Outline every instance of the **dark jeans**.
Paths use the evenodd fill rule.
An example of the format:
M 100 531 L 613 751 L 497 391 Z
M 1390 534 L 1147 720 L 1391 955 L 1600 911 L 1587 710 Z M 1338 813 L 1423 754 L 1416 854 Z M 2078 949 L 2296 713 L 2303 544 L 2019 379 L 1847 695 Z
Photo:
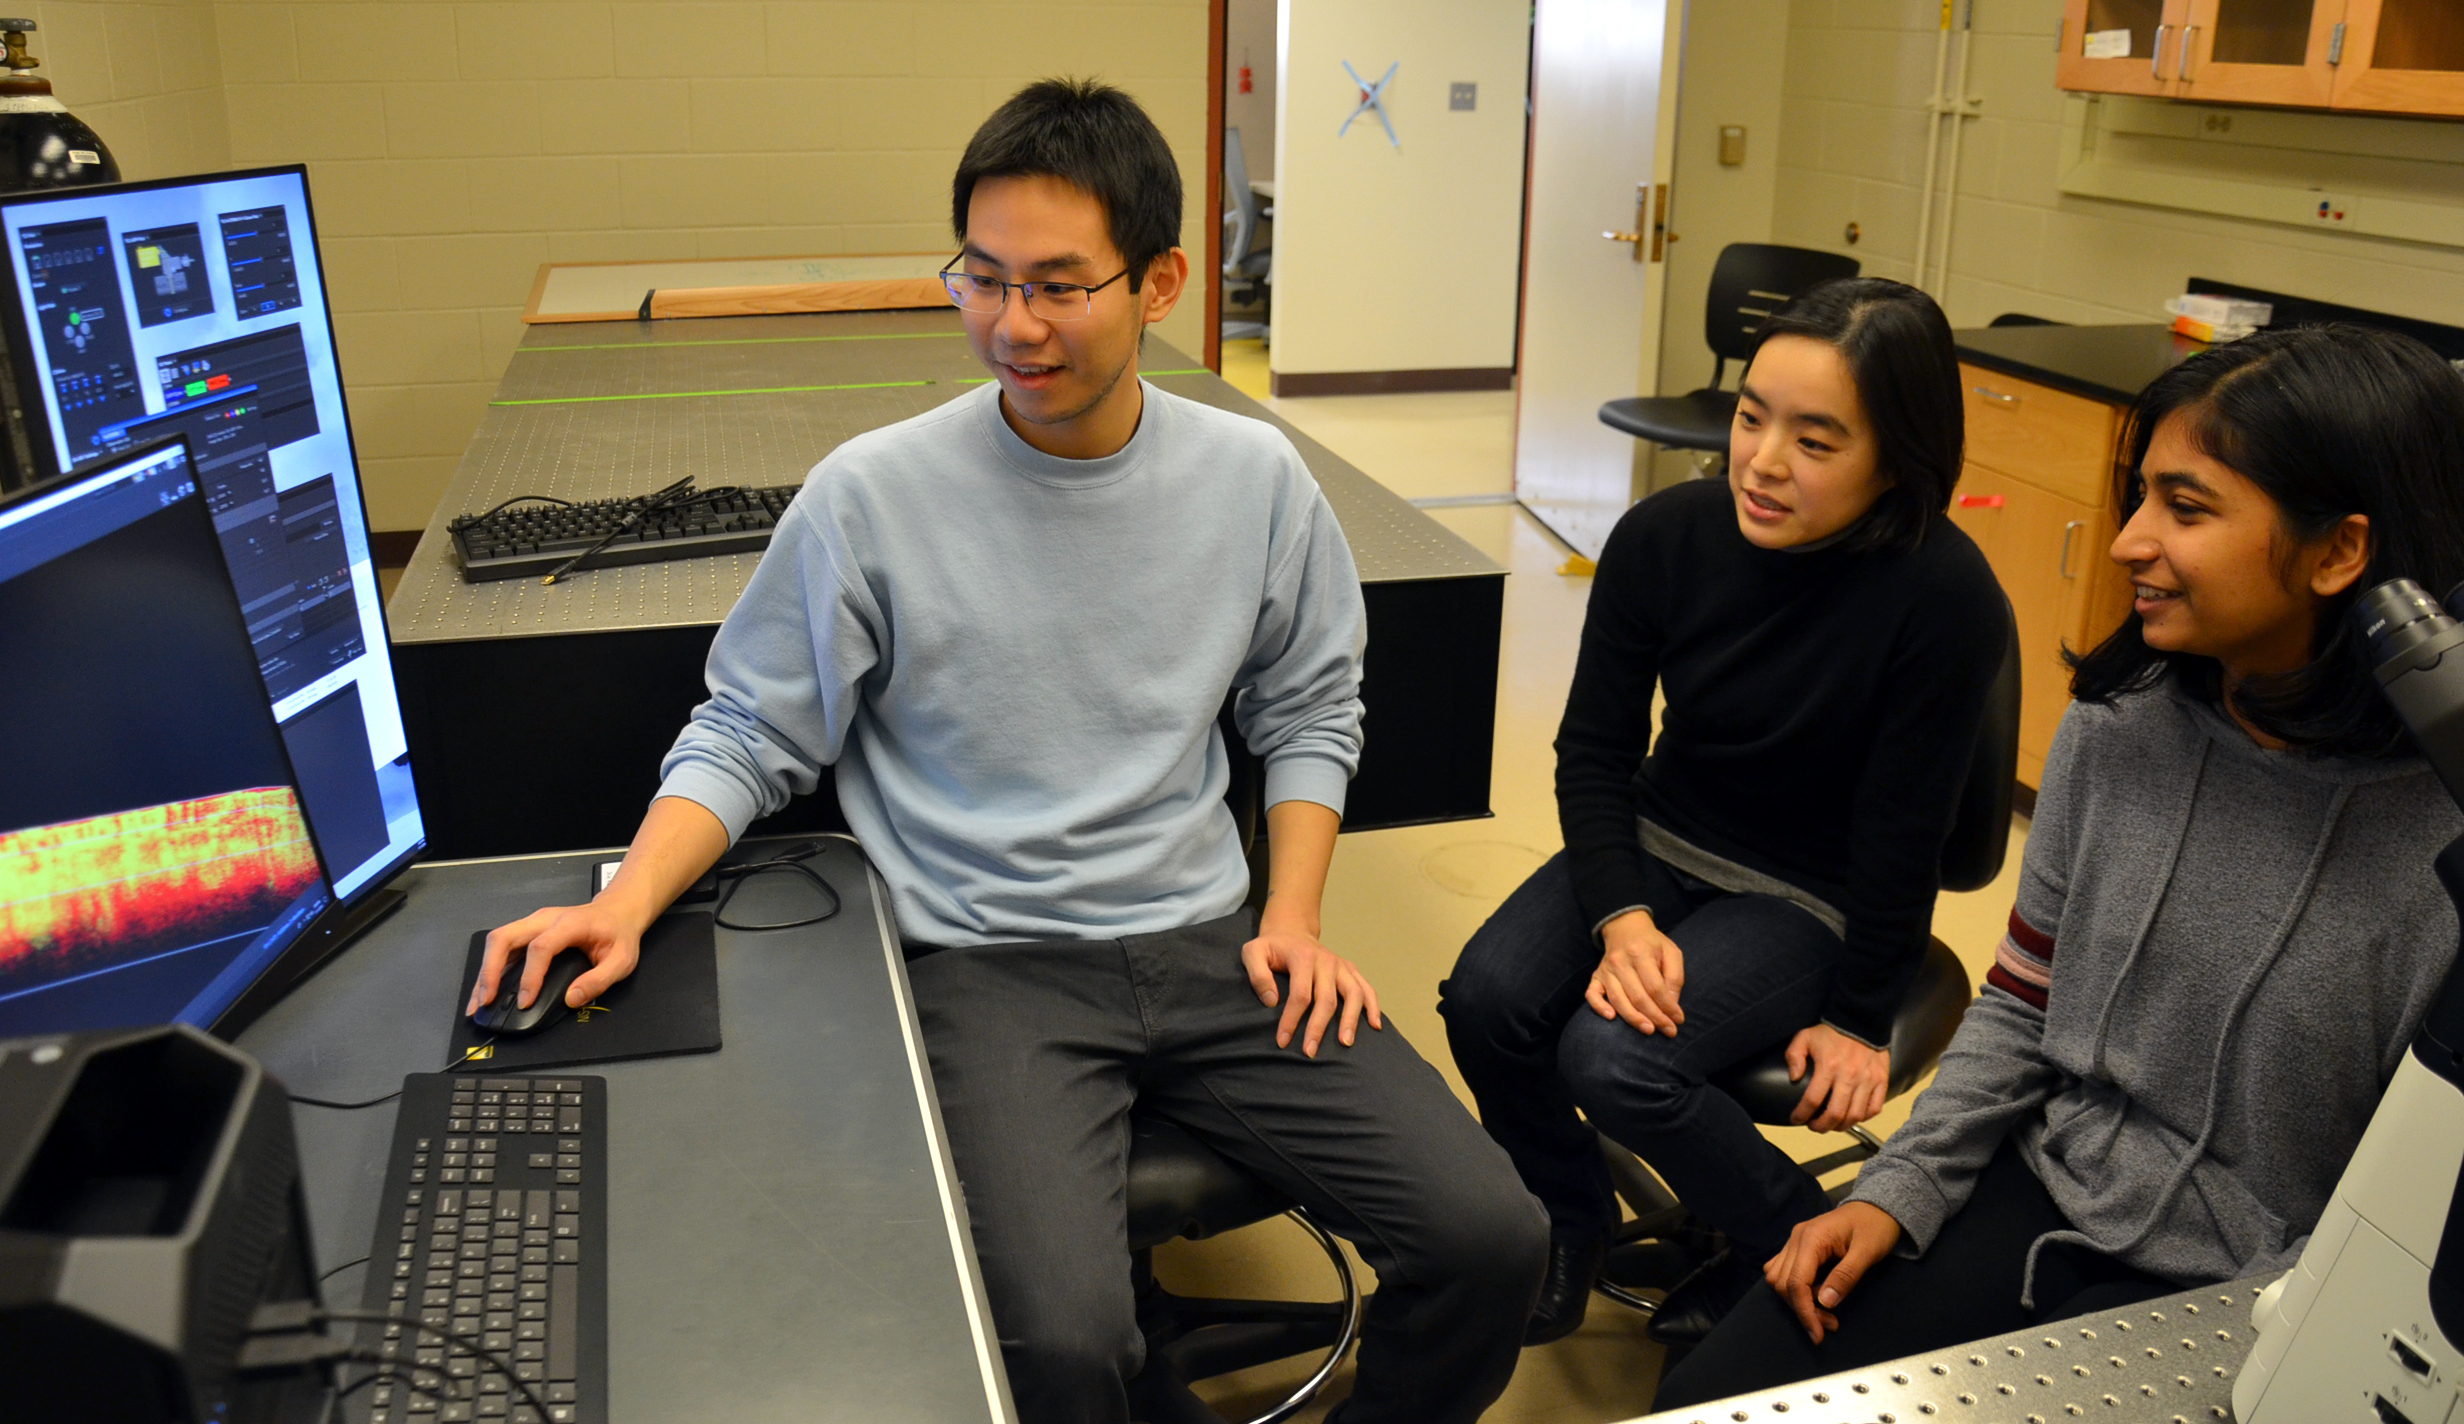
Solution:
M 1113 940 L 1021 943 L 934 951 L 909 963 L 910 979 L 1014 1397 L 1028 1424 L 1128 1419 L 1125 1387 L 1144 1363 L 1126 1247 L 1126 1179 L 1132 1102 L 1171 1119 L 1353 1241 L 1380 1281 L 1365 1320 L 1346 1422 L 1474 1420 L 1508 1383 L 1545 1264 L 1543 1214 L 1445 1083 L 1391 1024 L 1343 1048 L 1330 1030 L 1315 1060 L 1273 1041 L 1278 1011 L 1261 1005 L 1239 960 L 1252 923 L 1246 913 L 1171 932 Z
M 1966 1206 L 1950 1219 L 1923 1258 L 1889 1257 L 1876 1264 L 1835 1313 L 1841 1328 L 1814 1346 L 1780 1295 L 1761 1284 L 1663 1381 L 1652 1409 L 1675 1409 L 1870 1365 L 2074 1316 L 2113 1310 L 2180 1290 L 2182 1286 L 2085 1249 L 2057 1243 L 2039 1254 L 2033 1282 L 2034 1310 L 2020 1305 L 2022 1277 L 2029 1249 L 2039 1236 L 2071 1226 L 2015 1149 L 2006 1142 L 1982 1173 Z
M 1562 851 L 1532 875 L 1473 936 L 1439 993 L 1451 1048 L 1490 1134 L 1507 1152 L 1565 1240 L 1606 1234 L 1618 1216 L 1593 1128 L 1641 1156 L 1698 1217 L 1727 1233 L 1756 1261 L 1777 1251 L 1794 1224 L 1828 1209 L 1819 1184 L 1764 1138 L 1742 1106 L 1705 1080 L 1818 1021 L 1839 954 L 1839 939 L 1807 910 L 1771 896 L 1731 894 L 1676 876 L 1693 903 L 1684 918 L 1660 926 L 1684 953 L 1683 1023 L 1673 1039 L 1599 1017 L 1582 996 L 1602 953 L 1578 904 Z

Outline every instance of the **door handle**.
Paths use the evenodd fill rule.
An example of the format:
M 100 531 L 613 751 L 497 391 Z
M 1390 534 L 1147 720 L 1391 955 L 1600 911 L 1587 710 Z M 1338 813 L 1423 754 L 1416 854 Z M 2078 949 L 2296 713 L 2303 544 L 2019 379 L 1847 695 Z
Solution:
M 2072 572 L 2070 566 L 2070 557 L 2074 536 L 2085 524 L 2085 520 L 2072 520 L 2065 523 L 2058 570 L 2064 579 L 2072 579 L 2076 577 Z
M 2153 51 L 2151 57 L 2151 79 L 2161 81 L 2161 63 L 2165 49 L 2167 36 L 2172 27 L 2169 23 L 2159 23 L 2154 33 Z
M 1600 234 L 1605 240 L 1633 244 L 1633 260 L 1639 264 L 1662 259 L 1668 185 L 1637 184 L 1635 231 L 1605 230 Z M 1655 197 L 1658 212 L 1654 212 Z
M 1982 386 L 1972 386 L 1970 391 L 1981 397 L 2008 406 L 2017 406 L 2020 402 L 2020 397 L 1995 391 Z
M 2177 57 L 2177 79 L 2186 81 L 2190 78 L 2188 70 L 2192 50 L 2199 27 L 2194 24 L 2185 27 Z

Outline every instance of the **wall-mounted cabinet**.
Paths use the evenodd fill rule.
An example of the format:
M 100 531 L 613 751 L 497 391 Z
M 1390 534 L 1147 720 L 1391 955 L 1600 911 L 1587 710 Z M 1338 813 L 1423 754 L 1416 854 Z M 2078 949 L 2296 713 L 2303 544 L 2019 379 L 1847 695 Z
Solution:
M 2218 102 L 2464 117 L 2464 5 L 2455 0 L 2067 0 L 2056 79 L 2062 89 Z

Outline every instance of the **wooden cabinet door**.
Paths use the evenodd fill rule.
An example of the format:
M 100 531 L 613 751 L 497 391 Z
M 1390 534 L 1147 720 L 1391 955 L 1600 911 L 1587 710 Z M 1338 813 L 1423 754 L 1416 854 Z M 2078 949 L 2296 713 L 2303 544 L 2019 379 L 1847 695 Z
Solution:
M 2099 509 L 1979 465 L 1968 464 L 1952 502 L 1951 519 L 1981 547 L 2012 605 L 2022 653 L 2019 780 L 2037 786 L 2058 723 L 2069 701 L 2069 674 L 2060 654 L 2066 641 L 2077 647 L 2096 610 L 2096 561 L 2102 560 L 2113 536 Z
M 2180 42 L 2187 19 L 2188 0 L 2066 0 L 2057 63 L 2057 85 L 2065 90 L 2166 96 L 2176 92 Z
M 2347 0 L 2191 0 L 2186 27 L 2176 43 L 2176 97 L 2193 100 L 2320 107 L 2331 103 L 2338 69 L 2330 62 L 2338 27 L 2346 20 Z
M 2464 4 L 2457 0 L 2347 0 L 2345 43 L 2332 96 L 2335 107 L 2410 114 L 2464 116 Z

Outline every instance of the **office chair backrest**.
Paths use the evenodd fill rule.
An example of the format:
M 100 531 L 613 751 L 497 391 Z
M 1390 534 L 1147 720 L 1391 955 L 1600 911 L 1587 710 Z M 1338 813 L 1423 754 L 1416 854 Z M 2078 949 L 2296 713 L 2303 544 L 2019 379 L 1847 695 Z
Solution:
M 2055 320 L 2018 312 L 2006 312 L 1996 316 L 1988 323 L 1989 327 L 1997 328 L 2032 326 L 2069 325 Z
M 1260 219 L 1258 199 L 1250 185 L 1240 131 L 1237 127 L 1226 127 L 1223 137 L 1224 196 L 1227 207 L 1222 219 L 1229 229 L 1223 248 L 1224 270 L 1229 273 L 1252 252 Z
M 1712 387 L 1719 387 L 1727 360 L 1744 361 L 1751 353 L 1751 338 L 1765 317 L 1789 299 L 1825 280 L 1857 276 L 1861 269 L 1857 260 L 1824 252 L 1781 245 L 1740 243 L 1723 247 L 1710 280 L 1706 311 L 1706 341 L 1716 357 Z
M 1973 892 L 1990 884 L 2002 870 L 2009 844 L 2016 765 L 2021 682 L 2020 650 L 2016 625 L 2005 602 L 2007 637 L 2002 663 L 1988 691 L 1982 720 L 1951 830 L 1943 846 L 1939 866 L 1942 889 Z

